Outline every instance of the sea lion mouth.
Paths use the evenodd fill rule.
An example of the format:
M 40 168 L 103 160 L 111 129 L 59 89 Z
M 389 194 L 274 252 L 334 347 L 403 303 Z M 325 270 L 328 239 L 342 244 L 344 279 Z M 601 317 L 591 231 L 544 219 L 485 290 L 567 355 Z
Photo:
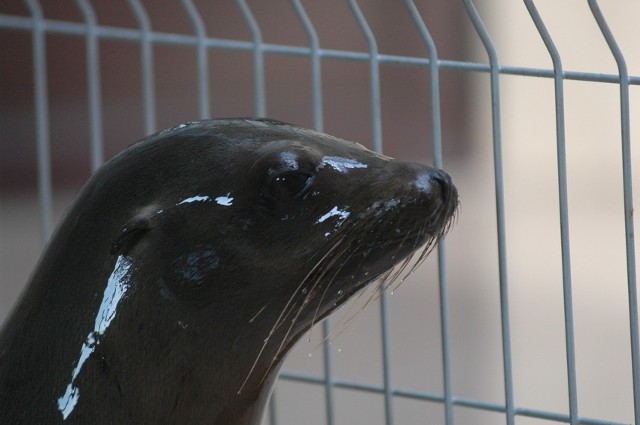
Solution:
M 412 269 L 420 265 L 431 251 L 449 230 L 455 218 L 456 207 L 444 205 L 440 208 L 434 208 L 430 214 L 424 214 L 425 206 L 414 200 L 400 202 L 393 212 L 386 211 L 384 215 L 378 217 L 374 214 L 365 214 L 350 225 L 346 223 L 343 236 L 348 247 L 343 253 L 344 261 L 340 262 L 343 268 L 350 270 L 360 270 L 365 280 L 364 285 L 383 275 L 395 266 L 411 260 L 415 254 L 420 253 L 420 260 Z

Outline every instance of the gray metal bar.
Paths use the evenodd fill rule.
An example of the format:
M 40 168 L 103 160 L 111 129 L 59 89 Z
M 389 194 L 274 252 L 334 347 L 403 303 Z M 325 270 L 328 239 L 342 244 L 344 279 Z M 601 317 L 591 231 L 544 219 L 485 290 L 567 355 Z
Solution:
M 385 410 L 385 420 L 387 425 L 393 425 L 393 392 L 391 366 L 391 358 L 389 337 L 390 333 L 389 328 L 388 303 L 388 298 L 387 293 L 384 289 L 383 284 L 380 287 L 381 292 L 380 301 L 381 328 L 382 342 L 383 375 Z
M 510 326 L 507 262 L 504 196 L 504 185 L 500 112 L 499 72 L 500 68 L 496 49 L 476 9 L 471 0 L 463 0 L 465 8 L 472 23 L 486 50 L 491 67 L 490 77 L 491 81 L 491 95 L 493 146 L 496 204 L 496 216 L 498 255 L 502 342 L 503 348 L 503 360 L 506 414 L 506 424 L 511 425 L 515 424 L 515 407 L 513 385 Z
M 571 419 L 570 415 L 534 409 L 515 407 L 514 412 L 515 416 L 535 418 L 565 423 L 570 423 Z M 506 413 L 506 406 L 494 403 L 459 397 L 453 397 L 452 401 L 453 405 L 463 407 L 484 411 L 500 413 Z M 445 401 L 443 396 L 435 394 L 399 388 L 393 389 L 393 395 L 397 397 L 428 402 L 441 403 Z M 335 380 L 333 385 L 337 388 L 367 392 L 375 394 L 384 394 L 385 390 L 383 386 L 370 385 L 351 381 Z M 323 378 L 310 375 L 292 372 L 283 372 L 279 375 L 281 379 L 296 382 L 321 385 L 325 382 Z M 628 424 L 592 418 L 578 417 L 578 424 L 583 425 L 630 425 Z
M 334 383 L 333 368 L 333 355 L 331 350 L 330 339 L 331 330 L 330 327 L 330 319 L 326 318 L 322 324 L 322 332 L 324 343 L 323 349 L 324 371 L 325 401 L 326 418 L 327 418 L 326 425 L 333 425 L 335 421 L 334 404 L 335 406 L 334 395 L 334 388 L 333 381 Z
M 196 32 L 197 42 L 198 97 L 199 107 L 199 117 L 202 119 L 210 118 L 210 105 L 209 72 L 207 48 L 205 40 L 207 39 L 205 26 L 197 9 L 191 0 L 181 0 L 184 8 Z
M 448 291 L 446 273 L 446 258 L 444 241 L 440 241 L 437 248 L 438 258 L 438 279 L 439 283 L 441 336 L 443 371 L 443 384 L 445 416 L 445 424 L 450 425 L 454 424 L 453 405 L 453 397 L 451 377 L 451 362 L 449 312 Z M 429 31 L 412 0 L 404 0 L 405 5 L 427 48 L 430 60 L 430 96 L 432 119 L 432 130 L 434 163 L 436 167 L 442 168 L 442 141 L 440 107 L 439 80 L 438 55 L 435 43 Z
M 576 374 L 572 292 L 568 210 L 565 135 L 564 104 L 563 70 L 560 55 L 547 29 L 532 0 L 524 0 L 531 17 L 551 57 L 555 73 L 554 84 L 555 94 L 557 155 L 558 177 L 561 248 L 563 280 L 563 287 L 567 372 L 569 403 L 569 410 L 572 424 L 578 424 L 577 378 Z
M 621 139 L 623 182 L 625 232 L 628 298 L 629 310 L 632 371 L 632 380 L 634 396 L 634 409 L 635 423 L 640 425 L 640 355 L 638 323 L 638 309 L 634 234 L 631 148 L 630 125 L 629 79 L 627 67 L 623 54 L 616 41 L 596 1 L 589 0 L 589 5 L 596 21 L 615 59 L 620 76 Z
M 412 0 L 404 0 L 404 3 L 421 37 L 427 48 L 429 56 L 430 82 L 430 101 L 432 113 L 432 135 L 434 146 L 433 152 L 434 156 L 434 164 L 437 168 L 442 166 L 442 133 L 440 99 L 439 88 L 439 60 L 436 45 L 424 21 Z
M 292 7 L 302 24 L 308 37 L 311 51 L 310 59 L 311 67 L 312 103 L 313 122 L 315 130 L 322 132 L 324 127 L 323 116 L 322 88 L 321 83 L 321 68 L 319 40 L 315 29 L 300 0 L 291 0 Z M 327 425 L 333 425 L 335 422 L 334 403 L 333 366 L 333 356 L 329 342 L 331 330 L 330 329 L 330 319 L 325 319 L 322 325 L 322 333 L 325 343 L 323 347 L 324 373 L 326 420 Z
M 252 35 L 252 49 L 254 53 L 254 82 L 255 102 L 256 116 L 261 117 L 266 117 L 267 112 L 266 105 L 265 80 L 264 69 L 264 58 L 262 34 L 258 24 L 245 0 L 236 0 L 236 4 L 239 8 Z
M 97 26 L 97 20 L 93 9 L 88 0 L 75 0 L 82 14 L 86 24 L 87 37 L 86 38 L 87 72 L 88 95 L 89 109 L 90 133 L 90 145 L 91 167 L 92 172 L 96 171 L 104 161 L 103 155 L 104 149 L 103 134 L 102 107 L 99 45 L 95 30 Z
M 34 95 L 36 126 L 37 159 L 38 169 L 38 185 L 40 209 L 41 237 L 43 244 L 47 242 L 51 235 L 53 229 L 52 186 L 50 147 L 50 138 L 48 100 L 45 33 L 43 26 L 43 14 L 39 2 L 35 0 L 26 0 L 26 4 L 33 18 L 34 25 L 32 34 L 34 70 Z
M 154 68 L 153 57 L 153 48 L 151 36 L 151 26 L 150 21 L 146 12 L 139 0 L 127 0 L 140 27 L 141 34 L 140 38 L 141 46 L 142 87 L 142 91 L 145 125 L 144 132 L 148 135 L 155 132 L 157 126 L 156 121 L 155 94 Z
M 368 24 L 364 15 L 355 0 L 348 0 L 348 5 L 366 40 L 368 47 L 370 62 L 369 60 L 371 106 L 373 147 L 376 152 L 383 153 L 382 139 L 380 93 L 380 87 L 378 53 L 377 43 L 375 37 Z M 390 353 L 389 333 L 388 324 L 389 320 L 388 313 L 388 299 L 386 291 L 384 289 L 384 282 L 381 282 L 380 287 L 381 294 L 380 301 L 382 347 L 383 372 L 385 411 L 385 423 L 388 425 L 393 425 L 393 395 Z
M 348 0 L 348 4 L 354 17 L 366 39 L 369 51 L 367 56 L 369 61 L 371 107 L 373 138 L 373 149 L 381 154 L 383 151 L 382 142 L 381 113 L 380 107 L 381 101 L 380 94 L 379 63 L 377 43 L 373 34 L 364 16 L 355 0 Z
M 310 48 L 311 75 L 313 116 L 314 128 L 318 131 L 322 132 L 324 128 L 323 117 L 323 105 L 321 79 L 321 51 L 318 38 L 317 33 L 311 21 L 301 3 L 300 0 L 291 0 L 294 9 L 304 28 L 309 40 Z
M 140 42 L 142 36 L 140 30 L 103 26 L 99 26 L 94 30 L 98 38 L 113 39 L 134 42 Z M 84 24 L 45 19 L 42 23 L 44 32 L 58 33 L 69 35 L 86 36 L 86 29 Z M 428 58 L 382 54 L 377 55 L 379 65 L 392 65 L 412 67 L 429 67 L 431 62 Z M 197 44 L 197 37 L 187 35 L 157 32 L 151 32 L 148 37 L 150 42 L 157 44 L 192 46 Z M 607 74 L 564 70 L 564 80 L 587 81 L 620 84 L 620 76 L 616 74 Z M 555 71 L 547 69 L 502 65 L 499 70 L 499 74 L 549 78 L 555 78 Z M 213 38 L 206 38 L 205 43 L 206 47 L 212 49 L 250 51 L 255 49 L 253 42 Z M 491 66 L 487 64 L 450 60 L 438 59 L 438 65 L 439 69 L 445 69 L 474 72 L 491 72 Z M 307 56 L 311 55 L 311 48 L 305 47 L 271 44 L 264 43 L 261 48 L 264 54 Z M 318 54 L 321 58 L 350 60 L 355 61 L 370 61 L 370 55 L 366 53 L 331 49 L 319 49 Z M 4 28 L 31 31 L 34 27 L 33 18 L 0 14 L 0 28 Z M 629 85 L 640 85 L 640 76 L 629 76 Z
M 269 422 L 270 425 L 277 425 L 277 417 L 276 398 L 275 389 L 270 398 L 268 410 Z

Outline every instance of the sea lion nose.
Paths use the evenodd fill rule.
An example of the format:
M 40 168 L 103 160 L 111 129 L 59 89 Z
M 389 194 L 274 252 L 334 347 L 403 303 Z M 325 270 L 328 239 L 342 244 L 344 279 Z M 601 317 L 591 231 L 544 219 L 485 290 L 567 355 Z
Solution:
M 455 208 L 458 199 L 457 190 L 454 185 L 450 176 L 445 172 L 439 169 L 431 168 L 429 170 L 418 173 L 414 182 L 415 187 L 426 195 L 433 199 L 440 199 L 444 205 L 450 208 Z

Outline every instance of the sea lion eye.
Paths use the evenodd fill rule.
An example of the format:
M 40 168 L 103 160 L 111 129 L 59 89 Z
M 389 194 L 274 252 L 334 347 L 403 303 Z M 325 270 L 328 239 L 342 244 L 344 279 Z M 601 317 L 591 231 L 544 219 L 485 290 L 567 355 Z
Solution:
M 308 192 L 314 180 L 315 175 L 296 170 L 291 170 L 278 173 L 272 177 L 267 193 L 270 198 L 279 200 L 294 199 L 300 199 Z

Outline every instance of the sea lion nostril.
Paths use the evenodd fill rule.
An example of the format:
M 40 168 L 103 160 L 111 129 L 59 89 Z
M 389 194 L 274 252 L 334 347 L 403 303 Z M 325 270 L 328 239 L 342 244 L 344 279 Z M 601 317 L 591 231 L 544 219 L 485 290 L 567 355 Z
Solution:
M 418 174 L 414 182 L 415 187 L 426 194 L 432 197 L 440 197 L 444 203 L 448 204 L 456 192 L 455 188 L 452 183 L 451 178 L 448 174 L 441 170 L 437 169 L 430 169 L 429 171 Z
M 432 178 L 438 184 L 440 191 L 442 197 L 445 204 L 449 204 L 452 196 L 455 189 L 452 183 L 450 176 L 442 170 L 434 170 L 432 173 Z

